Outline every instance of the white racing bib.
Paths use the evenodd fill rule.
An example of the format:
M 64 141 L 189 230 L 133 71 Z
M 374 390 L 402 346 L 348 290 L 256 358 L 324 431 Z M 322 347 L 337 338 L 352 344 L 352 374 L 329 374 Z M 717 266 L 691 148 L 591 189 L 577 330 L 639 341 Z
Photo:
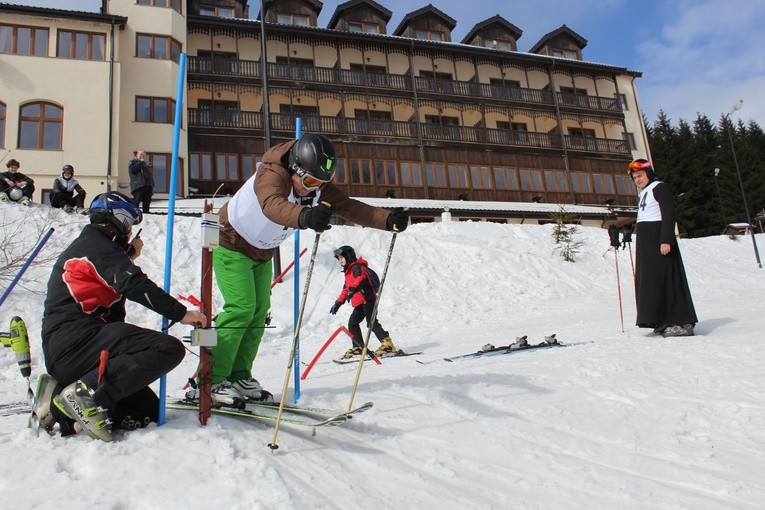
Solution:
M 637 222 L 660 222 L 662 218 L 660 206 L 653 194 L 653 189 L 662 181 L 653 181 L 640 192 L 638 198 L 638 205 Z
M 254 190 L 254 182 L 257 172 L 246 181 L 246 182 L 228 203 L 228 217 L 231 224 L 240 236 L 245 239 L 247 243 L 259 249 L 272 249 L 278 247 L 296 229 L 281 225 L 272 221 L 264 214 Z M 288 198 L 289 202 L 296 204 L 301 202 L 300 198 L 296 196 L 293 189 Z M 320 191 L 315 196 L 311 205 L 315 206 L 319 201 Z

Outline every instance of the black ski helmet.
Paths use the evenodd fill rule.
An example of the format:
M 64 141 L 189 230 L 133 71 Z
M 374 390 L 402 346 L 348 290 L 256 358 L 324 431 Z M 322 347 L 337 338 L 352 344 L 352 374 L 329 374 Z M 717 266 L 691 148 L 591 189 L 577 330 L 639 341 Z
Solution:
M 141 223 L 143 214 L 140 209 L 134 204 L 130 198 L 123 194 L 118 192 L 106 192 L 95 197 L 90 206 L 89 211 L 90 223 L 95 224 L 109 224 L 114 226 L 120 235 L 125 235 L 129 233 L 132 226 Z
M 654 169 L 652 165 L 647 159 L 639 158 L 630 163 L 628 170 L 628 175 L 631 175 L 635 171 L 644 170 L 646 173 L 649 179 L 654 179 L 656 175 Z
M 338 248 L 333 251 L 334 258 L 338 258 L 340 256 L 344 257 L 347 263 L 355 262 L 357 259 L 354 249 L 351 246 L 345 245 Z
M 72 165 L 68 164 L 67 164 L 62 167 L 61 173 L 62 177 L 66 180 L 69 180 L 65 178 L 64 177 L 64 173 L 70 173 L 73 177 L 74 173 L 74 169 Z
M 330 141 L 326 136 L 317 134 L 305 134 L 293 144 L 289 154 L 289 166 L 292 171 L 297 172 L 299 167 L 303 169 L 308 174 L 323 182 L 330 182 L 333 176 L 336 164 L 336 157 L 334 147 Z

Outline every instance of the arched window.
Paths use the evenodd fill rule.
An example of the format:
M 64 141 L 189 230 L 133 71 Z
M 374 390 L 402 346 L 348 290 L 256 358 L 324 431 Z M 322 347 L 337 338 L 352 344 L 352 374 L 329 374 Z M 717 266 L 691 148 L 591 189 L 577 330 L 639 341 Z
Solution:
M 19 148 L 28 149 L 61 150 L 63 133 L 63 108 L 49 102 L 35 102 L 21 106 L 19 129 Z
M 6 114 L 6 104 L 0 101 L 0 148 L 5 148 L 5 136 Z

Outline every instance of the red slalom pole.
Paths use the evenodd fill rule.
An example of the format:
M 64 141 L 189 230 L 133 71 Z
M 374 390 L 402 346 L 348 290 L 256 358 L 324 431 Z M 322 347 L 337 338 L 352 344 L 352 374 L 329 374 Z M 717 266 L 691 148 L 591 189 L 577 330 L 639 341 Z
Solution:
M 293 260 L 273 281 L 271 285 L 272 289 L 286 274 L 294 265 L 295 261 Z M 308 248 L 306 247 L 300 252 L 299 257 L 300 258 L 306 252 Z
M 618 295 L 619 307 L 621 323 L 621 331 L 624 332 L 624 326 L 623 313 L 621 292 L 618 262 L 618 248 L 614 246 L 615 260 L 616 274 Z

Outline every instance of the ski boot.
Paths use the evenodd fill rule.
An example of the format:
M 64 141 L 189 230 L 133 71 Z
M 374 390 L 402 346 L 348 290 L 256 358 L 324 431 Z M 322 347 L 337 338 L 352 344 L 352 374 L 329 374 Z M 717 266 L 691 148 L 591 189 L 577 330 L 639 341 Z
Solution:
M 49 434 L 53 434 L 53 428 L 56 422 L 51 410 L 53 397 L 58 383 L 53 377 L 46 373 L 44 373 L 39 376 L 36 388 L 34 402 L 29 422 L 29 428 L 33 428 L 38 435 L 40 430 L 44 430 Z
M 381 344 L 375 352 L 375 356 L 381 357 L 387 354 L 391 354 L 397 352 L 397 350 L 390 337 L 385 337 L 381 342 Z
M 356 356 L 360 356 L 362 352 L 362 348 L 361 347 L 353 346 L 347 351 L 346 351 L 342 357 L 342 359 L 347 359 L 352 358 Z
M 258 381 L 252 377 L 248 377 L 235 382 L 231 386 L 237 391 L 248 401 L 253 402 L 274 402 L 273 396 L 269 391 L 264 390 Z
M 109 442 L 113 441 L 112 428 L 112 421 L 108 414 L 108 410 L 97 405 L 94 400 L 94 391 L 81 381 L 76 381 L 63 389 L 60 394 L 54 397 L 54 405 L 67 417 L 76 421 L 93 438 Z
M 224 382 L 212 385 L 211 398 L 213 405 L 233 407 L 241 409 L 245 407 L 245 397 L 227 381 L 222 381 Z
M 522 348 L 528 346 L 527 337 L 528 336 L 524 336 L 520 337 L 517 337 L 515 342 L 510 345 L 508 349 L 510 350 Z

